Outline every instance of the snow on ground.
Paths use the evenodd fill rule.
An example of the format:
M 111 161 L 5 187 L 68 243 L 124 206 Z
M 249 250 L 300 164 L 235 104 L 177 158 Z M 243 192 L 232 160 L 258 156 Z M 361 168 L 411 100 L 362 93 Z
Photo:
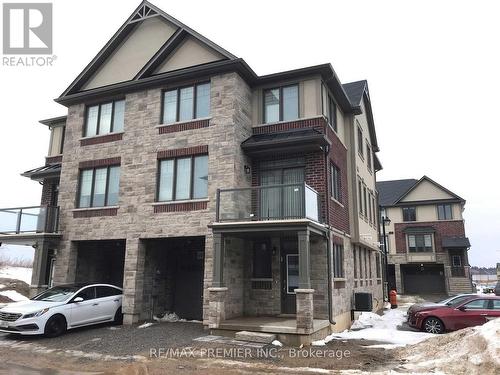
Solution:
M 7 290 L 5 291 L 0 291 L 0 295 L 4 296 L 15 302 L 21 301 L 28 300 L 28 298 L 14 290 Z
M 141 325 L 137 327 L 140 329 L 147 328 L 155 324 L 153 323 L 149 322 L 151 323 L 144 323 Z
M 369 347 L 374 347 L 390 349 L 418 343 L 433 336 L 432 334 L 407 330 L 398 329 L 406 320 L 406 313 L 408 305 L 404 303 L 397 309 L 385 310 L 382 316 L 369 312 L 363 312 L 353 324 L 350 330 L 346 330 L 340 333 L 334 333 L 328 336 L 324 339 L 313 342 L 312 344 L 318 346 L 322 346 L 333 340 L 363 339 L 367 340 L 380 342 L 381 343 Z
M 274 346 L 282 347 L 284 345 L 278 340 L 273 340 L 272 343 L 273 347 Z
M 8 266 L 0 268 L 0 278 L 7 278 L 19 280 L 23 281 L 29 284 L 31 283 L 32 269 L 33 268 L 19 267 Z

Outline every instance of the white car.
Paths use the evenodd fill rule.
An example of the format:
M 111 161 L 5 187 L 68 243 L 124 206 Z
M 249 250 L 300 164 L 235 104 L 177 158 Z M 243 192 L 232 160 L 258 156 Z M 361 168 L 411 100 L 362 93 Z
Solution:
M 10 333 L 26 335 L 36 335 L 43 334 L 49 337 L 54 337 L 63 333 L 68 329 L 107 322 L 114 322 L 120 325 L 123 319 L 122 310 L 123 289 L 107 284 L 68 284 L 51 288 L 26 301 L 11 303 L 0 309 L 0 331 Z

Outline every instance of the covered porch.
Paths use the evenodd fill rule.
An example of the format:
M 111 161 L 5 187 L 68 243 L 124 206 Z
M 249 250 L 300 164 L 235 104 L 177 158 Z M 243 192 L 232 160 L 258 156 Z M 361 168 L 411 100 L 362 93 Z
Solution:
M 208 325 L 213 333 L 232 336 L 239 331 L 259 332 L 276 334 L 282 342 L 293 343 L 308 343 L 317 335 L 325 337 L 330 331 L 330 324 L 328 318 L 328 303 L 327 230 L 323 225 L 308 219 L 257 221 L 212 224 L 214 243 L 213 276 L 212 287 L 208 289 L 209 301 Z

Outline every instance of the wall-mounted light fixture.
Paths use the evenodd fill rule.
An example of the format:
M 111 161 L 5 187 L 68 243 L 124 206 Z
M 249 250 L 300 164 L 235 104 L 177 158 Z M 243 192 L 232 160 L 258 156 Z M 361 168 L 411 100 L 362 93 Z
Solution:
M 251 169 L 250 166 L 246 165 L 244 167 L 245 174 L 249 174 L 251 173 Z

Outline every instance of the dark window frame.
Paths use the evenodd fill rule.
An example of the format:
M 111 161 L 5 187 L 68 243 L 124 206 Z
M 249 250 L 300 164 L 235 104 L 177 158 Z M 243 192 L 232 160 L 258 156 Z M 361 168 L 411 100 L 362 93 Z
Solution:
M 438 220 L 453 220 L 453 205 L 450 203 L 445 203 L 441 204 L 438 204 L 437 207 L 437 212 Z M 449 207 L 449 211 L 450 215 L 451 216 L 447 217 L 446 212 L 446 207 Z M 442 212 L 444 216 L 445 217 L 441 217 L 440 214 L 440 209 L 442 206 Z
M 432 233 L 413 233 L 407 235 L 408 247 L 408 252 L 413 253 L 430 252 L 434 252 L 434 244 L 433 237 Z M 431 240 L 431 245 L 429 249 L 425 244 L 425 236 L 430 236 Z M 415 237 L 415 247 L 410 246 L 410 238 L 411 236 Z M 424 245 L 420 246 L 419 245 L 419 237 L 423 240 L 420 242 Z
M 290 87 L 297 87 L 297 118 L 296 120 L 300 118 L 300 96 L 299 83 L 295 83 L 291 84 L 269 88 L 262 89 L 262 106 L 263 104 L 262 118 L 263 124 L 267 124 L 266 119 L 266 105 L 265 100 L 266 96 L 266 92 L 274 90 L 279 90 L 279 117 L 278 121 L 268 122 L 270 123 L 286 121 L 283 119 L 283 89 Z M 294 120 L 285 120 L 287 121 L 294 121 Z
M 416 206 L 405 206 L 407 207 L 402 207 L 402 212 L 403 222 L 413 222 L 417 221 L 416 208 Z M 410 210 L 412 210 L 413 211 L 413 215 L 410 215 Z M 413 220 L 410 219 L 413 218 Z
M 85 110 L 85 117 L 83 129 L 83 137 L 94 137 L 106 135 L 115 133 L 113 127 L 114 127 L 115 107 L 115 103 L 123 101 L 125 102 L 125 98 L 121 98 L 119 99 L 109 100 L 107 101 L 91 104 L 86 105 Z M 110 124 L 110 130 L 108 133 L 104 133 L 100 134 L 101 107 L 111 103 L 112 105 L 111 117 Z M 89 108 L 93 107 L 98 106 L 97 122 L 96 129 L 96 134 L 91 136 L 87 136 L 88 130 L 88 118 Z M 116 133 L 121 133 L 125 130 L 122 130 Z M 125 115 L 124 117 L 124 123 L 125 121 Z M 64 133 L 63 138 L 64 140 Z
M 189 84 L 172 88 L 166 88 L 162 90 L 161 101 L 160 124 L 163 125 L 171 125 L 180 122 L 179 118 L 180 114 L 180 90 L 187 88 L 193 88 L 193 97 L 192 114 L 192 118 L 188 120 L 182 120 L 182 122 L 188 122 L 197 120 L 207 117 L 196 117 L 196 113 L 197 97 L 198 86 L 209 84 L 211 90 L 211 80 L 207 81 L 203 81 Z M 169 123 L 165 122 L 165 94 L 171 91 L 176 91 L 176 110 L 175 121 Z M 210 118 L 211 108 L 211 104 L 209 99 L 209 116 Z
M 359 214 L 362 215 L 363 215 L 363 199 L 362 184 L 361 180 L 358 179 L 358 190 L 359 208 Z
M 330 196 L 334 199 L 340 203 L 342 203 L 342 192 L 341 171 L 340 169 L 335 163 L 331 162 L 330 165 L 330 183 L 331 187 L 330 192 Z
M 184 201 L 195 200 L 208 199 L 208 190 L 207 193 L 207 197 L 197 198 L 193 198 L 194 188 L 194 172 L 195 160 L 197 157 L 208 156 L 208 152 L 203 154 L 189 155 L 174 157 L 158 159 L 157 164 L 156 191 L 156 195 L 155 202 L 169 202 Z M 190 157 L 190 179 L 189 198 L 176 200 L 176 194 L 177 172 L 177 161 L 180 159 L 186 159 Z M 172 190 L 172 200 L 159 200 L 160 189 L 161 171 L 161 162 L 170 160 L 174 160 L 173 167 Z M 207 165 L 207 175 L 208 173 L 208 163 Z
M 108 166 L 89 168 L 83 168 L 79 170 L 78 186 L 77 193 L 77 205 L 76 203 L 77 208 L 82 208 L 82 209 L 114 207 L 116 205 L 108 205 L 109 191 L 109 181 L 110 169 L 114 167 L 122 168 L 120 165 L 108 165 Z M 104 206 L 94 206 L 93 203 L 94 198 L 95 178 L 95 174 L 97 169 L 106 169 L 106 178 L 105 193 Z M 87 171 L 92 169 L 92 179 L 91 186 L 90 199 L 89 206 L 85 207 L 81 207 L 81 194 L 83 171 Z M 121 172 L 120 175 L 121 178 Z
M 367 139 L 366 141 L 366 152 L 367 158 L 366 156 L 367 162 L 367 166 L 370 173 L 372 173 L 373 170 L 372 165 L 372 154 L 371 147 Z
M 364 160 L 364 142 L 363 131 L 358 121 L 357 123 L 357 143 L 358 153 L 362 160 Z
M 342 245 L 337 244 L 333 244 L 332 248 L 333 250 L 333 259 L 334 265 L 333 270 L 334 274 L 334 278 L 343 278 L 345 277 L 344 256 L 344 246 Z

